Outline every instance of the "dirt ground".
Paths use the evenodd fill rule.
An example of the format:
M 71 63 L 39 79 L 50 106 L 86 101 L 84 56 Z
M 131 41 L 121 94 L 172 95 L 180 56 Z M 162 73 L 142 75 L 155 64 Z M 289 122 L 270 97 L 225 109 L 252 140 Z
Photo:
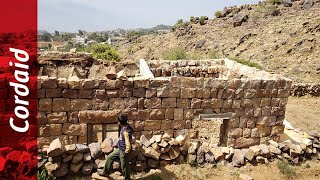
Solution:
M 277 162 L 273 162 L 265 165 L 252 166 L 251 164 L 247 164 L 246 166 L 238 168 L 234 168 L 221 165 L 214 167 L 207 165 L 203 167 L 193 167 L 189 165 L 185 164 L 179 165 L 169 165 L 162 169 L 159 175 L 162 179 L 168 180 L 179 179 L 184 179 L 197 180 L 206 179 L 210 180 L 221 179 L 226 179 L 235 180 L 239 179 L 240 174 L 244 174 L 249 176 L 256 180 L 264 180 L 268 178 L 270 180 L 287 179 L 287 177 L 281 173 L 277 166 Z M 296 172 L 296 176 L 293 177 L 293 179 L 310 180 L 320 179 L 320 162 L 315 160 L 309 161 L 299 166 L 294 167 L 294 171 Z M 145 176 L 139 179 L 161 179 L 157 178 L 153 175 L 154 176 Z
M 310 131 L 314 130 L 316 131 L 320 131 L 320 98 L 310 97 L 299 97 L 301 98 L 294 97 L 290 97 L 288 101 L 286 112 L 286 120 L 290 122 L 294 128 L 300 129 L 307 132 Z

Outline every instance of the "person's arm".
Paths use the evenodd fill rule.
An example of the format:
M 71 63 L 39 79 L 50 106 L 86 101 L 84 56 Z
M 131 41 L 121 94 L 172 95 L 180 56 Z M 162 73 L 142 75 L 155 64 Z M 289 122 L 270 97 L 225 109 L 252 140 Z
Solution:
M 129 133 L 128 132 L 124 132 L 123 134 L 124 136 L 126 148 L 125 149 L 125 154 L 126 154 L 130 153 L 131 149 L 131 144 L 129 136 Z

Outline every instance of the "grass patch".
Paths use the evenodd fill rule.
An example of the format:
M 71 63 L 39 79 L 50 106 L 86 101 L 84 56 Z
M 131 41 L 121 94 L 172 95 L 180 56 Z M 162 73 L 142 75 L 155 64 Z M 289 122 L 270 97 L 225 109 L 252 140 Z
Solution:
M 46 169 L 41 169 L 43 170 L 38 170 L 37 176 L 37 180 L 47 180 L 48 178 L 48 173 Z
M 164 52 L 162 56 L 163 56 L 163 59 L 168 60 L 176 60 L 187 59 L 187 55 L 186 50 L 181 47 L 175 47 L 173 48 L 168 50 Z
M 289 179 L 291 179 L 297 175 L 296 171 L 295 170 L 288 162 L 284 161 L 278 161 L 277 164 L 277 166 L 281 173 L 287 177 Z
M 261 70 L 264 68 L 259 64 L 254 62 L 252 62 L 245 60 L 237 58 L 229 57 L 228 58 L 237 62 L 241 64 L 246 65 L 250 67 L 254 67 Z
M 280 4 L 284 1 L 282 0 L 267 0 L 268 3 L 273 4 Z
M 222 16 L 222 11 L 216 11 L 215 14 L 214 14 L 216 18 L 221 18 Z

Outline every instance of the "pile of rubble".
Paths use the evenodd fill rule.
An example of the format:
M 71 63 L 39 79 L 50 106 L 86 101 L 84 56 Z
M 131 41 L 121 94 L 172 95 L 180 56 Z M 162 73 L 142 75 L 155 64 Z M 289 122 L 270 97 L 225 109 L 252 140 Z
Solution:
M 23 148 L 19 150 L 13 149 L 9 147 L 1 147 L 0 150 L 0 179 L 36 179 L 37 171 L 37 148 L 38 150 L 37 142 L 36 140 L 32 140 L 30 141 L 26 141 Z
M 159 135 L 154 135 L 151 139 L 147 139 L 143 134 L 139 140 L 135 140 L 133 144 L 133 149 L 130 155 L 130 164 L 133 171 L 140 172 L 150 169 L 155 169 L 170 164 L 179 164 L 183 162 L 187 162 L 192 165 L 198 165 L 206 163 L 216 164 L 219 163 L 232 166 L 237 167 L 250 163 L 254 164 L 261 163 L 265 164 L 274 159 L 286 160 L 296 165 L 305 160 L 316 156 L 320 161 L 320 134 L 312 133 L 304 142 L 299 144 L 291 142 L 290 140 L 280 143 L 270 140 L 268 145 L 263 144 L 244 149 L 234 149 L 231 147 L 219 147 L 202 140 L 189 139 L 188 136 L 180 135 L 175 138 L 171 138 L 167 133 Z M 45 167 L 51 176 L 61 177 L 71 173 L 81 173 L 88 176 L 98 171 L 101 171 L 105 164 L 108 154 L 112 152 L 117 141 L 107 137 L 102 143 L 92 143 L 87 146 L 82 144 L 63 145 L 63 141 L 56 139 L 49 146 L 41 150 L 44 155 L 39 155 L 39 168 Z M 120 165 L 117 160 L 113 165 L 113 170 L 120 170 Z
M 292 96 L 297 96 L 299 97 L 308 95 L 318 97 L 320 96 L 320 84 L 316 84 L 314 83 L 306 84 L 303 83 L 299 84 L 293 84 L 292 90 L 291 93 Z

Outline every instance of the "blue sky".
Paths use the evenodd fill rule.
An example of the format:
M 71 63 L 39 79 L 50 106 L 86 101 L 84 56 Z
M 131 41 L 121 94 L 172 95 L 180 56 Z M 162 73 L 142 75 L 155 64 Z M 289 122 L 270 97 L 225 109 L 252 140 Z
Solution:
M 220 10 L 227 6 L 246 4 L 257 3 L 259 0 L 116 0 L 112 1 L 108 0 L 39 0 L 38 16 L 39 26 L 39 30 L 47 30 L 51 32 L 55 30 L 73 32 L 78 30 L 95 31 L 111 30 L 118 28 L 147 28 L 155 26 L 159 24 L 172 25 L 179 19 L 189 19 L 190 16 L 200 16 L 205 15 L 212 19 L 215 11 Z

